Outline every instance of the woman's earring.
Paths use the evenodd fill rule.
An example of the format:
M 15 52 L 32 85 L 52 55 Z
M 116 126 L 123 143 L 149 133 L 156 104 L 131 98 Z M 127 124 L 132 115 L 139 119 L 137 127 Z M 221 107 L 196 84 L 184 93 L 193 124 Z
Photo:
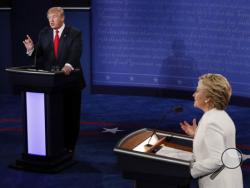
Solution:
M 206 100 L 203 102 L 208 103 L 209 100 Z

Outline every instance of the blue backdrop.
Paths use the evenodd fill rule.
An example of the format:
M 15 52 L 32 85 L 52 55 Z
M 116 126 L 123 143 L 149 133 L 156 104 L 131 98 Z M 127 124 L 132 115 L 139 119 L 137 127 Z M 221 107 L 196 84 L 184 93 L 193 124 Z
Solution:
M 198 75 L 209 72 L 220 73 L 226 76 L 232 84 L 233 90 L 233 94 L 237 96 L 250 97 L 250 2 L 245 0 L 231 0 L 227 1 L 205 0 L 196 1 L 176 0 L 161 1 L 145 0 L 124 0 L 120 1 L 108 0 L 97 0 L 92 2 L 92 64 L 93 84 L 107 86 L 132 86 L 145 88 L 162 88 L 180 90 L 193 91 L 196 86 Z

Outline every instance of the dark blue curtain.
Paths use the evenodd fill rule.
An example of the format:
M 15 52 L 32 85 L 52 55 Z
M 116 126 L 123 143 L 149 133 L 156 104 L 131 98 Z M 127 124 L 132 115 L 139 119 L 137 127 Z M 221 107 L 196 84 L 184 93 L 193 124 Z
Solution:
M 36 1 L 32 0 L 23 0 L 21 1 L 13 1 L 12 3 L 11 18 L 11 27 L 12 49 L 12 66 L 16 66 L 25 65 L 33 63 L 32 60 L 27 57 L 25 52 L 26 52 L 25 48 L 22 44 L 22 42 L 25 38 L 28 33 L 32 38 L 34 42 L 37 40 L 38 34 L 41 29 L 47 24 L 48 24 L 47 20 L 46 15 L 48 8 L 52 6 L 51 0 Z

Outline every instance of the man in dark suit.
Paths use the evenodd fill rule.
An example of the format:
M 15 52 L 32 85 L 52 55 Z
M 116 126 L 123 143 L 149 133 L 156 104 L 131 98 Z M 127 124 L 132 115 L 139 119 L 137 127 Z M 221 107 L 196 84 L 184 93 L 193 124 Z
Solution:
M 27 37 L 23 42 L 26 48 L 28 55 L 34 57 L 35 66 L 40 69 L 52 71 L 63 71 L 65 75 L 70 75 L 74 70 L 79 69 L 81 73 L 79 77 L 79 81 L 74 86 L 67 88 L 64 92 L 64 128 L 64 145 L 65 149 L 69 152 L 74 152 L 75 146 L 79 132 L 80 126 L 80 118 L 81 96 L 81 91 L 85 86 L 85 84 L 81 68 L 80 60 L 82 48 L 82 43 L 81 32 L 77 29 L 69 26 L 65 26 L 64 19 L 65 21 L 64 10 L 60 7 L 53 7 L 48 10 L 47 15 L 50 27 L 44 27 L 39 34 L 38 41 L 36 47 L 28 34 Z

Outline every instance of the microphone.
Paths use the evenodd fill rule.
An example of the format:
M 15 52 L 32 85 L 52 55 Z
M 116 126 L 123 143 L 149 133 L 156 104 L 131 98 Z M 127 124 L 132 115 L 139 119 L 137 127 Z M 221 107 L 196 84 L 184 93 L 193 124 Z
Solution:
M 150 144 L 150 142 L 151 140 L 156 133 L 156 129 L 153 129 L 153 131 L 150 137 L 149 138 L 148 143 L 144 146 L 147 147 L 152 147 L 154 145 Z
M 166 114 L 172 112 L 178 113 L 183 112 L 183 107 L 181 106 L 174 106 L 174 107 L 169 110 L 169 109 L 165 112 L 164 112 L 162 117 L 160 119 L 157 124 L 161 125 L 161 124 L 166 118 Z M 151 135 L 150 136 L 147 145 L 146 143 L 144 147 L 151 147 L 154 145 L 150 144 L 151 139 L 154 137 L 155 134 L 157 138 L 156 131 L 156 129 L 154 128 Z
M 40 42 L 40 36 L 42 32 L 43 31 L 41 31 L 38 36 L 38 40 L 36 45 L 35 48 L 34 62 L 34 65 L 33 65 L 37 71 L 37 54 Z
M 173 109 L 173 111 L 177 113 L 182 112 L 184 111 L 182 110 L 184 110 L 182 106 L 175 106 Z

